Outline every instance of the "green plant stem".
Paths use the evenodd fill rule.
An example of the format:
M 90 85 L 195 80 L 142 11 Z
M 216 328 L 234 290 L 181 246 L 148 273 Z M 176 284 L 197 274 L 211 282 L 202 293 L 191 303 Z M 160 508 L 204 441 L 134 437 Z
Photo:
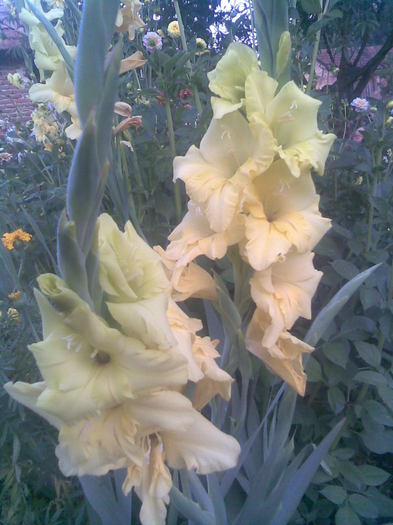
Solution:
M 174 5 L 179 26 L 180 35 L 183 51 L 188 52 L 188 48 L 185 33 L 183 21 L 179 4 L 178 0 L 174 0 Z M 203 110 L 197 86 L 193 83 L 193 92 L 196 106 L 198 112 L 198 116 L 200 116 Z M 186 66 L 192 74 L 192 66 L 190 60 L 188 60 Z
M 166 100 L 165 105 L 167 120 L 170 145 L 172 160 L 176 157 L 176 150 L 174 129 L 173 120 L 170 105 L 168 100 Z M 179 183 L 177 180 L 174 184 L 175 207 L 176 213 L 176 217 L 179 222 L 181 219 L 181 213 L 182 207 L 180 189 Z
M 316 34 L 313 50 L 312 59 L 309 77 L 306 89 L 306 94 L 310 94 L 312 83 L 314 79 L 315 71 L 315 67 L 317 59 L 319 49 L 321 33 L 321 30 L 318 30 Z M 329 0 L 327 0 L 325 7 L 322 13 L 318 17 L 318 23 L 322 19 L 326 12 L 329 4 Z

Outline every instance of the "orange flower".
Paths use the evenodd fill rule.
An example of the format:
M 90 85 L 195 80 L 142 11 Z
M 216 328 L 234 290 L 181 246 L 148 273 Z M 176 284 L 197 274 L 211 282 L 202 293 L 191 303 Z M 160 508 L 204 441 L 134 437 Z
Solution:
M 2 242 L 5 248 L 9 250 L 10 251 L 14 249 L 14 244 L 16 240 L 19 240 L 27 243 L 31 241 L 32 237 L 32 235 L 19 228 L 19 229 L 9 233 L 4 233 L 2 237 Z

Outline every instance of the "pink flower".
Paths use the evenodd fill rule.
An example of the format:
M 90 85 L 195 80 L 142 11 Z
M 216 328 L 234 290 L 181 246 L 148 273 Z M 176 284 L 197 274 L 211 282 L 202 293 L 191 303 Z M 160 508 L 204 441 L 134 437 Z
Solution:
M 360 143 L 362 142 L 364 138 L 361 132 L 365 130 L 364 129 L 363 127 L 359 127 L 355 132 L 352 138 L 355 142 Z

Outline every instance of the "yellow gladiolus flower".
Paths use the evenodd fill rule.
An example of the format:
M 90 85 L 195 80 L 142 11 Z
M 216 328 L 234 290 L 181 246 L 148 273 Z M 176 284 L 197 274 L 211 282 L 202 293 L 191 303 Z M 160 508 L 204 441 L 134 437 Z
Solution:
M 292 81 L 287 83 L 276 94 L 278 83 L 259 68 L 256 53 L 246 46 L 238 43 L 230 45 L 225 55 L 218 63 L 215 70 L 209 73 L 210 88 L 218 97 L 212 97 L 212 105 L 215 118 L 220 119 L 225 115 L 242 107 L 246 108 L 248 119 L 250 123 L 263 121 L 272 134 L 274 140 L 265 146 L 266 152 L 273 147 L 273 155 L 279 155 L 287 164 L 292 174 L 296 177 L 313 167 L 319 174 L 323 173 L 325 162 L 331 146 L 335 138 L 334 134 L 323 134 L 318 130 L 317 115 L 320 102 L 305 94 Z
M 44 71 L 54 71 L 61 68 L 64 60 L 57 47 L 43 25 L 30 10 L 23 7 L 20 13 L 20 18 L 29 28 L 29 43 L 31 48 L 34 52 L 34 61 L 40 72 L 41 79 L 44 79 Z M 54 8 L 46 12 L 43 12 L 40 1 L 36 0 L 33 3 L 35 8 L 37 9 L 50 21 L 62 18 L 64 9 Z M 61 40 L 64 34 L 64 32 L 60 19 L 54 28 Z M 73 57 L 76 50 L 75 46 L 69 46 L 64 43 L 65 47 Z
M 199 206 L 206 217 L 211 229 L 216 232 L 224 232 L 233 221 L 240 208 L 243 188 L 254 178 L 268 169 L 274 158 L 273 138 L 263 121 L 255 121 L 251 126 L 247 121 L 237 110 L 225 116 L 221 120 L 213 119 L 206 133 L 201 142 L 199 149 L 192 145 L 184 157 L 176 157 L 174 161 L 174 180 L 182 179 L 186 186 L 186 190 L 191 199 Z
M 322 276 L 322 272 L 316 270 L 313 265 L 314 253 L 298 254 L 288 254 L 284 261 L 273 264 L 263 271 L 255 272 L 250 281 L 251 289 L 251 295 L 258 308 L 266 312 L 270 321 L 269 326 L 265 331 L 262 341 L 263 346 L 269 348 L 274 345 L 282 332 L 291 329 L 296 320 L 300 317 L 311 319 L 311 301 Z
M 50 102 L 59 113 L 66 112 L 70 114 L 72 123 L 65 131 L 67 136 L 72 139 L 80 137 L 81 129 L 75 101 L 73 84 L 69 76 L 64 61 L 57 70 L 52 73 L 52 76 L 43 83 L 34 84 L 29 91 L 29 96 L 32 101 L 36 103 L 41 102 Z
M 59 443 L 56 450 L 60 468 L 64 475 L 104 475 L 111 469 L 127 468 L 127 476 L 123 485 L 123 491 L 127 494 L 134 486 L 142 502 L 140 518 L 143 525 L 164 525 L 169 494 L 172 482 L 167 466 L 177 469 L 187 468 L 203 474 L 235 467 L 240 451 L 240 447 L 236 440 L 220 431 L 191 406 L 191 402 L 180 393 L 166 390 L 150 393 L 93 416 L 69 424 L 37 407 L 39 397 L 45 388 L 45 382 L 32 385 L 19 382 L 14 384 L 8 383 L 4 387 L 11 396 L 44 417 L 59 430 Z
M 212 97 L 212 105 L 215 118 L 221 118 L 226 114 L 241 108 L 244 104 L 245 100 L 245 83 L 248 76 L 252 71 L 258 69 L 258 60 L 254 51 L 247 46 L 239 43 L 231 43 L 226 52 L 219 62 L 214 70 L 208 73 L 209 87 L 212 92 L 220 97 Z
M 257 308 L 247 329 L 246 338 L 246 346 L 249 351 L 263 361 L 268 368 L 275 374 L 279 376 L 293 388 L 296 390 L 299 395 L 303 396 L 305 392 L 307 376 L 304 372 L 302 362 L 302 353 L 310 353 L 313 349 L 312 347 L 294 337 L 289 332 L 282 332 L 275 344 L 269 348 L 265 347 L 262 342 L 264 338 L 266 330 L 269 329 L 270 323 L 269 315 Z
M 226 231 L 221 233 L 217 233 L 211 229 L 207 220 L 203 214 L 199 206 L 189 200 L 188 207 L 188 211 L 179 225 L 173 231 L 169 236 L 170 243 L 166 250 L 167 257 L 172 260 L 177 260 L 180 267 L 184 267 L 200 255 L 204 255 L 211 259 L 219 259 L 225 256 L 228 247 L 238 243 L 243 236 L 243 227 L 238 218 L 231 223 Z
M 286 255 L 292 251 L 296 251 L 300 253 L 311 251 L 331 226 L 331 220 L 322 217 L 318 209 L 319 197 L 316 193 L 314 184 L 310 175 L 304 175 L 299 178 L 293 178 L 283 160 L 279 160 L 274 162 L 267 171 L 253 180 L 243 192 L 242 214 L 244 222 L 244 238 L 241 242 L 240 247 L 241 254 L 255 270 L 261 271 L 276 262 L 284 259 Z
M 232 377 L 218 366 L 215 360 L 221 355 L 215 349 L 219 340 L 213 341 L 208 337 L 200 337 L 195 334 L 203 328 L 202 322 L 198 319 L 189 318 L 174 301 L 170 301 L 168 311 L 168 317 L 172 331 L 177 341 L 178 345 L 176 351 L 186 359 L 188 364 L 188 379 L 196 384 L 193 401 L 193 406 L 200 411 L 212 398 L 218 394 L 225 399 L 229 401 L 231 394 L 231 385 L 233 381 Z
M 168 322 L 166 314 L 168 303 L 169 282 L 165 274 L 159 255 L 140 238 L 129 221 L 125 226 L 125 231 L 121 232 L 111 217 L 103 213 L 98 220 L 99 263 L 100 269 L 100 283 L 107 296 L 106 304 L 112 317 L 118 322 L 126 334 L 141 339 L 147 345 L 153 347 L 168 348 L 175 343 Z
M 157 388 L 164 384 L 181 385 L 188 379 L 184 359 L 179 356 L 155 349 L 149 349 L 138 339 L 124 336 L 121 332 L 108 326 L 102 319 L 92 312 L 88 306 L 56 276 L 48 274 L 39 278 L 40 287 L 45 296 L 36 291 L 36 297 L 42 317 L 44 340 L 29 346 L 47 386 L 37 400 L 37 406 L 60 418 L 66 422 L 87 414 L 110 408 L 147 390 Z M 55 307 L 47 301 L 46 296 Z

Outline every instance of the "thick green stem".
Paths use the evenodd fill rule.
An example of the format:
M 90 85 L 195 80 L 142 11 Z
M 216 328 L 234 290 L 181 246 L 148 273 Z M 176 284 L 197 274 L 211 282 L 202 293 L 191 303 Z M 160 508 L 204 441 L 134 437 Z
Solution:
M 184 26 L 178 0 L 174 0 L 174 4 L 179 26 L 180 35 L 183 51 L 187 52 L 188 50 L 187 42 L 186 40 Z M 193 83 L 193 92 L 196 106 L 198 112 L 198 116 L 200 116 L 203 110 L 197 86 Z M 190 61 L 188 59 L 186 66 L 189 70 L 192 74 L 192 66 Z
M 316 62 L 319 49 L 321 31 L 319 30 L 316 34 L 313 51 L 309 77 L 307 85 L 306 92 L 308 94 L 310 94 L 312 85 L 314 79 Z M 321 14 L 318 18 L 318 22 L 320 20 L 322 15 Z
M 171 110 L 170 105 L 168 100 L 166 100 L 165 105 L 167 119 L 169 139 L 170 143 L 170 147 L 172 156 L 172 161 L 176 156 L 176 150 L 175 139 L 174 128 Z M 179 182 L 177 180 L 174 185 L 175 206 L 176 212 L 176 217 L 179 222 L 181 219 L 181 212 L 182 208 L 180 190 Z
M 314 79 L 315 71 L 315 67 L 317 59 L 319 49 L 321 33 L 321 30 L 318 30 L 316 34 L 313 51 L 310 72 L 306 90 L 306 94 L 310 94 L 312 83 Z M 317 17 L 319 22 L 323 17 L 327 11 L 329 4 L 329 0 L 327 0 L 323 12 Z

